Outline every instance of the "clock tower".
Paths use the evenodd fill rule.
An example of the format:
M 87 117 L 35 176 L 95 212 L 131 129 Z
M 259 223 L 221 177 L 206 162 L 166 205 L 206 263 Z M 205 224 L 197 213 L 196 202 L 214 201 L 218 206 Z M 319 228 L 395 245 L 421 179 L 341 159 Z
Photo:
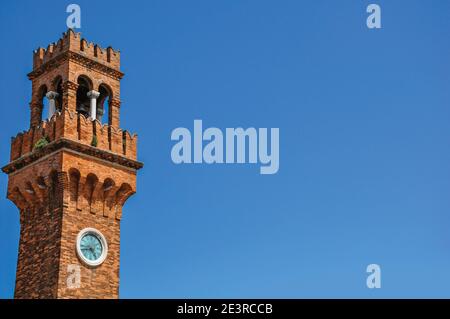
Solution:
M 15 298 L 117 298 L 119 286 L 120 244 L 120 223 L 122 216 L 122 208 L 127 199 L 136 192 L 136 172 L 144 165 L 136 160 L 137 136 L 120 127 L 120 81 L 124 74 L 120 70 L 120 52 L 109 47 L 105 49 L 82 38 L 70 28 L 57 42 L 36 50 L 33 57 L 33 70 L 27 75 L 32 83 L 32 95 L 30 105 L 30 127 L 11 139 L 10 163 L 1 169 L 9 176 L 7 196 L 20 210 L 20 239 L 16 275 Z

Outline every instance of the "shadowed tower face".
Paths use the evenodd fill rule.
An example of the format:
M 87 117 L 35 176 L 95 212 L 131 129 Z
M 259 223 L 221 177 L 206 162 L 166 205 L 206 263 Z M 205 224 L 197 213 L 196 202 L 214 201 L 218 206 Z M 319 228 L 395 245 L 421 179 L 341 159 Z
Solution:
M 19 209 L 21 226 L 15 290 L 15 298 L 117 298 L 119 287 L 120 243 L 120 222 L 124 203 L 136 190 L 136 172 L 144 165 L 136 160 L 137 137 L 120 128 L 120 81 L 124 74 L 120 70 L 120 53 L 109 47 L 104 49 L 81 38 L 79 33 L 68 30 L 57 43 L 50 44 L 45 50 L 40 48 L 34 52 L 33 71 L 27 75 L 32 82 L 31 116 L 29 129 L 12 138 L 10 161 L 2 170 L 9 175 L 7 196 Z

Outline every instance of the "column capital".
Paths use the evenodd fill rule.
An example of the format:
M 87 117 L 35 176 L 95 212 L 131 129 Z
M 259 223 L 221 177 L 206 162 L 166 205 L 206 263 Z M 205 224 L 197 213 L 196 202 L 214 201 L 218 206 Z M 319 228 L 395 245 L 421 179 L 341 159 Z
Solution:
M 53 91 L 50 91 L 46 93 L 46 97 L 50 100 L 53 100 L 59 96 L 59 94 L 58 93 Z
M 100 93 L 98 91 L 92 90 L 87 93 L 87 97 L 91 99 L 97 99 L 100 95 Z

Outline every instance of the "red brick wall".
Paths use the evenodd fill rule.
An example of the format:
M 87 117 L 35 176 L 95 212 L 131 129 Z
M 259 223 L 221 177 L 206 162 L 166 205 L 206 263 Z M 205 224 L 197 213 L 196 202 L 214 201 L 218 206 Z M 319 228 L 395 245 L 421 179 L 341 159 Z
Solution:
M 8 187 L 8 196 L 20 209 L 21 234 L 20 239 L 15 298 L 117 298 L 119 283 L 120 239 L 120 221 L 123 203 L 135 192 L 136 172 L 104 161 L 65 151 L 59 151 L 54 154 L 28 166 L 10 175 Z M 81 262 L 76 253 L 76 239 L 79 232 L 86 227 L 97 228 L 106 238 L 108 246 L 108 255 L 103 264 L 94 268 L 87 266 Z M 68 272 L 67 265 L 79 265 L 81 270 L 81 288 L 71 289 L 67 286 Z M 104 184 L 112 182 L 112 186 L 108 191 L 104 191 Z
M 135 160 L 137 136 L 120 129 L 120 80 L 123 75 L 120 71 L 120 53 L 111 48 L 103 49 L 82 39 L 80 35 L 68 30 L 55 45 L 51 45 L 46 49 L 38 49 L 33 58 L 33 71 L 28 75 L 32 82 L 30 129 L 17 135 L 11 142 L 11 162 L 5 171 L 9 173 L 7 197 L 19 207 L 21 227 L 15 293 L 15 298 L 117 298 L 119 286 L 120 242 L 120 222 L 123 204 L 136 191 L 136 169 L 126 167 L 124 160 Z M 103 125 L 97 121 L 93 122 L 76 113 L 76 101 L 77 81 L 79 76 L 87 76 L 92 83 L 91 89 L 98 90 L 100 85 L 106 85 L 111 92 L 109 121 L 111 125 Z M 96 228 L 107 238 L 108 256 L 102 264 L 96 267 L 89 267 L 80 260 L 76 252 L 76 240 L 79 232 L 86 227 Z M 43 86 L 49 91 L 56 91 L 55 79 L 62 78 L 62 110 L 47 121 L 41 121 Z M 72 145 L 89 144 L 88 150 L 83 146 L 80 151 L 44 146 L 48 152 L 34 150 L 35 143 L 44 136 L 54 145 L 63 138 Z M 81 288 L 72 288 L 67 285 L 69 265 L 79 265 L 81 272 Z M 98 142 L 95 148 L 91 145 L 94 134 Z

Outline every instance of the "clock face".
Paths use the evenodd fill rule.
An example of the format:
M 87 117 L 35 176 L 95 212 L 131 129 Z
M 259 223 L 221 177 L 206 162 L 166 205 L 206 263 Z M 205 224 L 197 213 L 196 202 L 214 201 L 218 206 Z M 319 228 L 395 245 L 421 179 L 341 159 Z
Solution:
M 85 228 L 78 234 L 76 247 L 77 253 L 80 259 L 87 265 L 92 267 L 100 265 L 104 261 L 106 257 L 108 248 L 106 240 L 104 236 L 97 230 L 93 228 Z
M 80 248 L 82 253 L 87 259 L 91 261 L 95 261 L 99 259 L 101 256 L 103 249 L 103 247 L 101 241 L 95 234 L 91 233 L 86 233 L 81 239 L 80 244 Z

